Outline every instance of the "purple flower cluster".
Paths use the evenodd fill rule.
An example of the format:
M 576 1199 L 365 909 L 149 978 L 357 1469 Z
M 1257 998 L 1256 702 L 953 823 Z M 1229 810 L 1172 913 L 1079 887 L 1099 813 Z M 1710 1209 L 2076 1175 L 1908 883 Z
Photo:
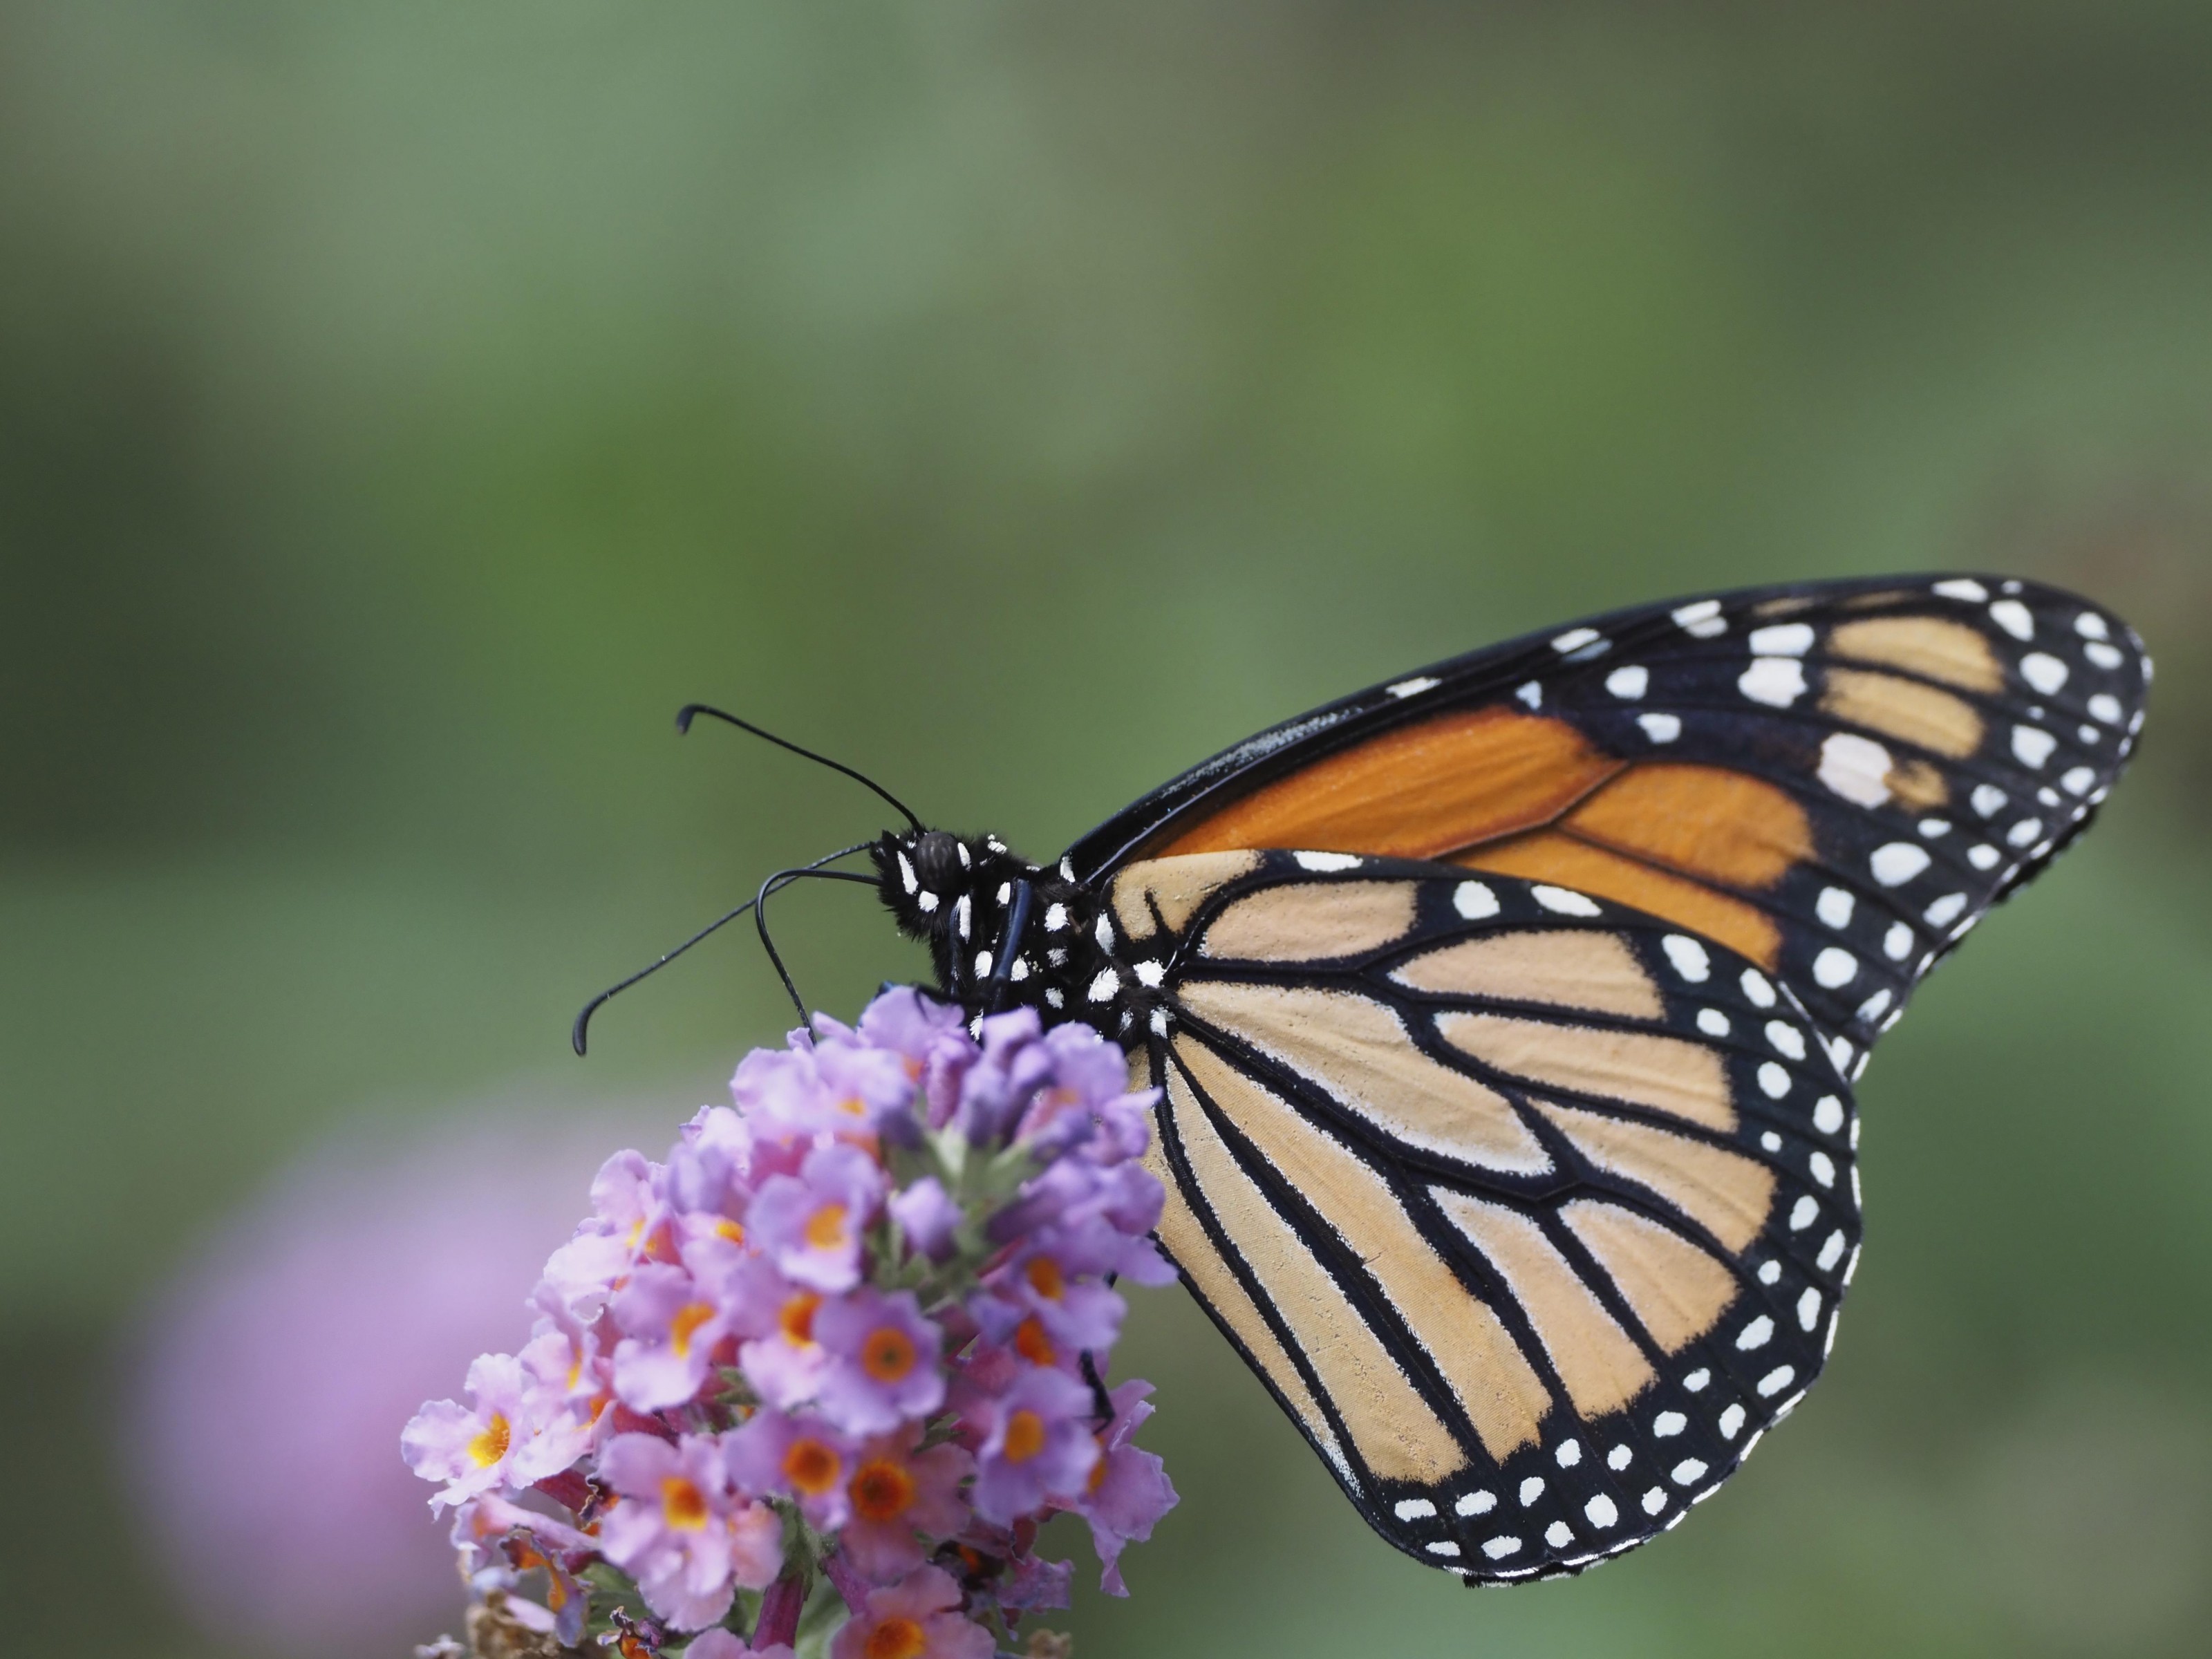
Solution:
M 972 1040 L 955 1010 L 903 988 L 878 997 L 853 1030 L 830 1022 L 744 1059 L 732 1083 L 734 1106 L 702 1109 L 661 1165 L 629 1151 L 608 1160 L 592 1187 L 592 1214 L 550 1259 L 532 1299 L 538 1322 L 519 1354 L 482 1356 L 466 1376 L 467 1402 L 430 1402 L 405 1428 L 404 1455 L 450 1509 L 465 1570 L 500 1619 L 574 1647 L 595 1634 L 635 1659 L 686 1635 L 693 1659 L 787 1653 L 800 1624 L 844 1618 L 828 1646 L 833 1659 L 988 1659 L 1026 1612 L 1066 1606 L 1072 1565 L 1033 1554 L 1038 1524 L 1063 1510 L 1088 1523 L 1109 1594 L 1124 1594 L 1118 1559 L 1176 1500 L 1158 1458 L 1130 1443 L 1151 1410 L 1148 1383 L 1100 1381 L 1126 1310 L 1115 1278 L 1155 1285 L 1173 1277 L 1149 1240 L 1164 1195 L 1143 1165 L 1152 1096 L 1128 1093 L 1120 1048 L 1079 1024 L 1043 1031 L 1028 1010 L 987 1019 Z M 517 1593 L 524 1571 L 544 1573 L 543 1603 Z

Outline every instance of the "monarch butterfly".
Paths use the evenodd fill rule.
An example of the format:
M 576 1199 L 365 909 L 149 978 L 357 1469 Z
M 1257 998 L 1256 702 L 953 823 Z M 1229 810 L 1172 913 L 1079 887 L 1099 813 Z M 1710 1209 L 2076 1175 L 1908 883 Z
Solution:
M 1627 610 L 1437 664 L 1275 726 L 1194 767 L 1106 821 L 1048 866 L 1023 860 L 999 839 L 908 826 L 763 886 L 814 873 L 867 882 L 931 955 L 939 992 L 975 1019 L 1016 1006 L 1095 1025 L 1126 1048 L 1135 1087 L 1161 1090 L 1151 1164 L 1169 1194 L 1158 1237 L 1186 1282 L 1380 1534 L 1416 1559 L 1485 1584 L 1569 1575 L 1650 1540 L 1718 1486 L 1818 1377 L 1860 1252 L 1856 1081 L 1921 975 L 2088 824 L 2139 734 L 2152 665 L 2131 629 L 2072 594 L 2014 579 L 1916 576 L 1773 586 Z M 821 867 L 866 849 L 873 876 Z

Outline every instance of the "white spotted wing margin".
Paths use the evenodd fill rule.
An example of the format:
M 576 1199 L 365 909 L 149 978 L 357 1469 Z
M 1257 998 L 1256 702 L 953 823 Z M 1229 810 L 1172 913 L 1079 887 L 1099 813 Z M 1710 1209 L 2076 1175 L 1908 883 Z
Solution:
M 2013 577 L 1925 574 L 1790 584 L 1636 607 L 1486 648 L 1364 690 L 1262 732 L 1174 779 L 1078 842 L 1066 856 L 1073 878 L 1102 882 L 1144 857 L 1237 847 L 1214 835 L 1249 802 L 1360 746 L 1478 714 L 1549 726 L 1549 764 L 1589 769 L 1587 779 L 1522 815 L 1468 810 L 1463 842 L 1424 815 L 1424 799 L 1461 781 L 1423 775 L 1397 812 L 1378 810 L 1358 820 L 1362 840 L 1286 833 L 1270 819 L 1261 845 L 1449 860 L 1538 880 L 1556 879 L 1668 915 L 1763 960 L 1821 1025 L 1841 1065 L 1856 1072 L 1925 975 L 1998 901 L 2034 877 L 2087 827 L 2123 772 L 2142 732 L 2152 666 L 2141 639 L 2118 617 L 2067 592 Z M 1496 779 L 1502 795 L 1528 781 L 1506 766 Z M 1324 830 L 1341 802 L 1309 802 Z M 1378 773 L 1360 787 L 1388 791 Z
M 1411 1556 L 1484 1584 L 1577 1572 L 1656 1535 L 1717 1486 L 1820 1373 L 1859 1244 L 1850 1091 L 1788 998 L 1747 962 L 1656 919 L 1562 889 L 1426 864 L 1265 854 L 1194 893 L 1169 860 L 1131 866 L 1116 893 L 1179 893 L 1163 990 L 1168 1017 L 1143 1055 L 1162 1100 L 1154 1165 L 1172 1189 L 1159 1237 L 1189 1285 L 1379 1533 Z

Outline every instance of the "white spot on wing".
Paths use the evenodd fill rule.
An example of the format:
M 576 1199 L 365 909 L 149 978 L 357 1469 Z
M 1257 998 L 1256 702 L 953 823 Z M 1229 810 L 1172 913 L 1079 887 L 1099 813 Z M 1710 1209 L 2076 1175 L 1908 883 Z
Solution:
M 1855 895 L 1846 890 L 1831 886 L 1823 889 L 1816 901 L 1816 914 L 1824 924 L 1832 928 L 1842 929 L 1850 924 L 1855 910 Z
M 1717 599 L 1704 599 L 1678 607 L 1670 613 L 1672 620 L 1693 637 L 1703 638 L 1716 637 L 1726 631 L 1727 622 L 1721 613 L 1721 605 Z
M 1541 687 L 1536 681 L 1523 683 L 1515 692 L 1515 696 L 1531 710 L 1538 708 L 1541 702 Z
M 2060 780 L 2062 786 L 2069 793 L 2078 796 L 2086 795 L 2095 784 L 2097 776 L 2094 769 L 2085 765 L 2070 769 Z
M 1601 914 L 1601 908 L 1595 901 L 1578 892 L 1545 884 L 1537 884 L 1531 890 L 1532 895 L 1542 907 L 1559 914 L 1593 918 Z
M 1672 1437 L 1679 1435 L 1686 1428 L 1687 1419 L 1682 1413 L 1669 1410 L 1659 1413 L 1653 1421 L 1653 1434 L 1658 1437 Z
M 1731 1026 L 1728 1016 L 1718 1008 L 1706 1007 L 1699 1010 L 1696 1017 L 1696 1022 L 1699 1030 L 1708 1035 L 1717 1037 L 1724 1037 L 1729 1035 Z
M 1748 1323 L 1737 1336 L 1735 1346 L 1739 1351 L 1750 1352 L 1763 1346 L 1772 1336 L 1774 1326 L 1771 1317 L 1762 1313 Z
M 1111 1000 L 1118 991 L 1120 983 L 1118 973 L 1111 966 L 1101 969 L 1091 982 L 1086 994 L 1091 1003 L 1103 1003 Z
M 1517 1553 L 1522 1547 L 1522 1540 L 1516 1536 L 1501 1535 L 1486 1540 L 1480 1547 L 1483 1553 L 1492 1560 L 1501 1559 Z
M 1988 591 L 1981 583 L 1969 579 L 1955 579 L 1938 582 L 1933 585 L 1932 592 L 1944 597 L 1978 603 L 1989 599 Z
M 1316 851 L 1298 851 L 1292 854 L 1294 861 L 1303 868 L 1315 872 L 1336 872 L 1357 867 L 1362 861 L 1360 856 L 1340 853 Z
M 1814 1107 L 1813 1120 L 1815 1128 L 1824 1133 L 1832 1134 L 1841 1128 L 1844 1121 L 1844 1109 L 1838 1097 L 1833 1095 L 1821 1097 Z
M 1808 690 L 1802 663 L 1793 657 L 1764 656 L 1756 658 L 1738 678 L 1739 691 L 1747 699 L 1772 708 L 1786 708 Z
M 1432 1517 L 1437 1514 L 1434 1503 L 1428 1498 L 1416 1498 L 1401 1500 L 1394 1506 L 1394 1513 L 1400 1521 L 1407 1521 Z
M 1985 844 L 1980 844 L 1969 848 L 1966 854 L 1969 862 L 1975 869 L 1985 872 L 1993 868 L 2002 860 L 2002 854 L 1995 847 Z
M 1754 630 L 1748 637 L 1749 648 L 1754 655 L 1799 657 L 1809 650 L 1814 641 L 1814 631 L 1810 625 L 1800 622 L 1769 626 Z
M 1551 642 L 1554 650 L 1563 655 L 1572 653 L 1597 641 L 1601 637 L 1595 630 L 1586 627 L 1571 629 L 1554 638 Z
M 1686 981 L 1693 983 L 1704 983 L 1710 976 L 1710 957 L 1703 945 L 1694 939 L 1680 934 L 1668 934 L 1662 939 L 1662 948 L 1677 973 Z
M 1494 1494 L 1488 1491 L 1483 1490 L 1465 1494 L 1457 1500 L 1455 1505 L 1455 1513 L 1462 1517 L 1477 1516 L 1487 1512 L 1495 1507 L 1496 1500 Z
M 1817 1201 L 1809 1195 L 1803 1195 L 1797 1200 L 1789 1218 L 1789 1227 L 1793 1231 L 1801 1231 L 1812 1224 L 1820 1213 Z
M 2054 695 L 2063 688 L 2069 676 L 2066 664 L 2055 657 L 2040 652 L 2028 653 L 2021 659 L 2020 665 L 2022 676 L 2033 690 L 2045 696 Z
M 1822 1297 L 1818 1290 L 1808 1288 L 1800 1297 L 1796 1310 L 1801 1329 L 1808 1334 L 1816 1328 L 1822 1305 Z
M 1741 1431 L 1747 1415 L 1741 1404 L 1732 1403 L 1722 1412 L 1718 1419 L 1718 1425 L 1723 1438 L 1732 1441 Z
M 1389 685 L 1385 689 L 1389 696 L 1401 699 L 1408 698 L 1434 689 L 1443 683 L 1437 678 L 1426 676 L 1417 676 Z
M 1425 1547 L 1428 1553 L 1448 1559 L 1456 1559 L 1462 1555 L 1462 1547 L 1457 1542 L 1450 1540 L 1436 1540 L 1427 1543 Z
M 1614 1447 L 1607 1455 L 1606 1460 L 1608 1468 L 1617 1472 L 1626 1468 L 1632 1458 L 1632 1451 L 1630 1446 L 1624 1443 Z
M 2019 641 L 2027 641 L 2034 636 L 2033 617 L 2026 605 L 2015 599 L 1999 599 L 1990 605 L 1989 611 L 1991 618 L 2007 633 Z
M 1680 737 L 1682 726 L 1681 719 L 1676 714 L 1662 712 L 1640 714 L 1637 718 L 1637 722 L 1650 740 L 1656 744 L 1673 743 Z
M 1883 885 L 1893 887 L 1902 885 L 1924 872 L 1931 862 L 1929 854 L 1918 846 L 1903 842 L 1889 842 L 1875 849 L 1869 860 L 1870 870 L 1875 879 Z
M 1911 954 L 1915 944 L 1915 936 L 1909 924 L 1899 921 L 1893 923 L 1885 935 L 1883 945 L 1884 954 L 1892 961 L 1903 961 Z
M 1771 983 L 1754 969 L 1746 968 L 1740 977 L 1740 983 L 1744 994 L 1753 1005 L 1763 1009 L 1769 1009 L 1776 1006 L 1778 999 Z
M 2084 646 L 2083 653 L 2094 665 L 2108 671 L 2118 669 L 2124 660 L 2124 653 L 2117 647 L 2107 643 L 2093 641 Z
M 1770 1398 L 1788 1386 L 1796 1376 L 1794 1367 L 1785 1365 L 1771 1371 L 1760 1379 L 1756 1386 L 1759 1393 L 1762 1397 Z
M 1790 1087 L 1790 1076 L 1782 1066 L 1768 1060 L 1759 1066 L 1756 1076 L 1760 1090 L 1770 1097 L 1778 1100 L 1786 1096 Z
M 1703 1478 L 1707 1472 L 1707 1465 L 1701 1461 L 1693 1458 L 1683 1460 L 1671 1472 L 1671 1477 L 1678 1486 L 1688 1486 Z
M 2094 718 L 2108 725 L 2117 726 L 2120 724 L 2124 716 L 2123 708 L 2118 700 L 2109 693 L 2099 693 L 2089 698 L 2087 704 L 2087 712 Z
M 2103 617 L 2093 612 L 2084 612 L 2076 618 L 2075 624 L 2075 632 L 2085 639 L 2102 640 L 2108 637 L 2108 629 Z
M 1851 732 L 1833 732 L 1823 740 L 1817 776 L 1835 794 L 1863 807 L 1879 807 L 1891 798 L 1891 792 L 1886 780 L 1893 761 L 1883 744 Z
M 1858 960 L 1851 952 L 1832 946 L 1822 950 L 1815 958 L 1813 968 L 1814 981 L 1825 988 L 1835 989 L 1849 984 L 1856 975 L 1859 967 Z
M 1547 1529 L 1545 1535 L 1546 1540 L 1554 1550 L 1564 1549 L 1573 1542 L 1574 1535 L 1571 1528 L 1563 1521 L 1554 1521 Z
M 1605 684 L 1607 690 L 1617 698 L 1630 701 L 1641 699 L 1649 689 L 1649 670 L 1642 665 L 1628 665 L 1613 671 L 1606 678 Z
M 1971 798 L 1973 811 L 1986 819 L 2002 809 L 2009 799 L 2005 791 L 1985 783 L 1976 787 Z
M 1781 1020 L 1773 1020 L 1765 1024 L 1765 1032 L 1770 1043 L 1778 1051 L 1792 1060 L 1802 1061 L 1807 1056 L 1807 1048 L 1803 1033 L 1795 1027 Z
M 1480 921 L 1497 915 L 1501 907 L 1493 890 L 1481 882 L 1470 880 L 1459 884 L 1453 894 L 1454 907 L 1460 915 L 1470 921 Z
M 1590 1498 L 1584 1507 L 1585 1516 L 1593 1527 L 1601 1529 L 1611 1528 L 1619 1520 L 1619 1512 L 1613 1502 L 1607 1495 L 1601 1493 Z
M 1533 1504 L 1543 1493 L 1546 1485 L 1544 1478 L 1540 1476 L 1529 1476 L 1522 1481 L 1518 1492 L 1519 1502 L 1525 1507 Z
M 1711 1378 L 1710 1370 L 1701 1368 L 1688 1374 L 1683 1380 L 1683 1386 L 1689 1393 L 1700 1393 L 1709 1384 Z
M 2054 734 L 2038 727 L 2022 724 L 2013 727 L 2011 745 L 2014 755 L 2025 764 L 2033 769 L 2039 769 L 2047 762 L 2057 744 Z

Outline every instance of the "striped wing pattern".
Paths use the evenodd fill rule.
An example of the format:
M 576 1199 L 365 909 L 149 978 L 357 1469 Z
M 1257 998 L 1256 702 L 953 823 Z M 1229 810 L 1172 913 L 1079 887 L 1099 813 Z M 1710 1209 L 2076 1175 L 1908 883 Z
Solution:
M 1170 1195 L 1159 1237 L 1192 1286 L 1380 1533 L 1416 1558 L 1486 1583 L 1573 1572 L 1656 1535 L 1723 1480 L 1819 1373 L 1859 1248 L 1850 1085 L 1798 997 L 1748 959 L 1661 919 L 1560 886 L 1436 864 L 1331 853 L 1237 851 L 1153 860 L 1126 868 L 1110 890 L 1120 954 L 1162 1001 L 1133 1063 L 1164 1091 L 1154 1158 Z

